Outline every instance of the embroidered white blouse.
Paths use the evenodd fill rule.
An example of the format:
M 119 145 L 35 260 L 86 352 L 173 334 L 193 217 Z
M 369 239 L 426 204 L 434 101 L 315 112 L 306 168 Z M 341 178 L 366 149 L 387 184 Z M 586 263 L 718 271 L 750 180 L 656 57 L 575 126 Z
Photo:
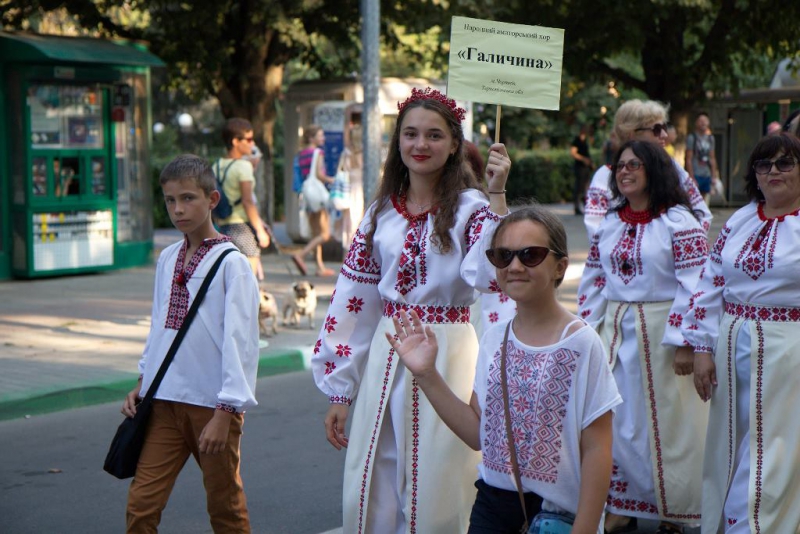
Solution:
M 259 355 L 258 308 L 259 297 L 257 282 L 245 257 L 235 251 L 224 259 L 202 303 L 156 393 L 154 398 L 238 412 L 256 405 L 255 390 Z M 139 372 L 143 375 L 141 397 L 147 391 L 174 339 L 193 298 L 219 254 L 227 248 L 235 248 L 228 237 L 205 241 L 183 269 L 185 246 L 183 240 L 162 250 L 157 263 L 152 312 L 152 323 L 139 364 Z
M 701 224 L 685 207 L 676 206 L 654 219 L 644 218 L 638 222 L 630 213 L 637 214 L 626 209 L 608 213 L 591 240 L 589 253 L 578 291 L 579 315 L 596 328 L 603 321 L 608 301 L 637 302 L 654 302 L 673 301 L 662 344 L 680 346 L 685 344 L 680 329 L 681 323 L 689 308 L 690 300 L 708 253 L 708 244 L 706 233 Z
M 493 268 L 486 258 L 484 251 L 500 218 L 489 210 L 488 201 L 478 190 L 465 190 L 460 194 L 453 227 L 449 233 L 452 239 L 452 250 L 446 254 L 439 253 L 432 242 L 434 217 L 430 212 L 411 217 L 400 199 L 395 199 L 378 216 L 371 255 L 367 249 L 365 239 L 375 205 L 370 206 L 354 238 L 339 275 L 325 321 L 314 349 L 311 365 L 317 386 L 334 403 L 350 404 L 356 396 L 372 340 L 381 317 L 393 315 L 401 309 L 410 309 L 416 306 L 423 322 L 436 323 L 469 322 L 469 307 L 476 299 L 475 288 L 489 292 L 489 280 L 494 278 Z
M 507 348 L 507 370 L 512 426 L 524 492 L 532 491 L 543 497 L 548 510 L 576 512 L 580 490 L 580 433 L 599 417 L 622 402 L 599 336 L 591 327 L 585 326 L 559 342 L 545 347 L 533 347 L 520 342 L 511 328 Z M 480 430 L 482 461 L 478 468 L 480 478 L 493 487 L 517 492 L 510 460 L 506 430 L 500 366 L 500 351 L 508 320 L 490 327 L 481 339 L 474 389 L 482 412 Z
M 763 204 L 753 202 L 736 211 L 724 225 L 712 249 L 693 298 L 693 305 L 684 321 L 684 336 L 698 352 L 713 352 L 717 342 L 721 318 L 726 306 L 734 306 L 736 315 L 775 321 L 800 319 L 800 277 L 797 270 L 800 263 L 800 210 L 780 217 L 769 219 L 763 214 Z
M 588 189 L 585 206 L 584 221 L 589 241 L 597 230 L 609 209 L 615 205 L 612 196 L 609 184 L 612 174 L 610 166 L 604 164 L 595 173 Z M 681 183 L 688 195 L 693 209 L 699 214 L 703 229 L 708 233 L 712 220 L 712 215 L 697 187 L 695 180 L 681 167 L 673 160 L 674 165 L 678 171 Z

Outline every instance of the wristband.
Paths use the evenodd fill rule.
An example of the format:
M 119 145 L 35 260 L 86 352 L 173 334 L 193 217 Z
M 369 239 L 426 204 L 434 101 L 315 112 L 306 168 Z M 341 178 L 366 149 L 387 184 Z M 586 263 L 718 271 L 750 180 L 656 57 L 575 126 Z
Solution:
M 500 191 L 488 191 L 488 194 L 505 194 L 506 192 L 505 188 L 504 190 Z

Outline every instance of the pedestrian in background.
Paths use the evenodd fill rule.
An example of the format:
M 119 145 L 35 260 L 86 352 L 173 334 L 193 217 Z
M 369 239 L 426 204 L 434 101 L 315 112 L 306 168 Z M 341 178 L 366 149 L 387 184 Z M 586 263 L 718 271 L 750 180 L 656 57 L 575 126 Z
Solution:
M 475 285 L 487 292 L 490 276 L 483 252 L 496 223 L 508 213 L 504 190 L 511 162 L 502 143 L 491 146 L 485 175 L 489 186 L 487 193 L 465 159 L 462 123 L 466 112 L 436 89 L 416 90 L 401 105 L 375 201 L 368 209 L 345 260 L 311 363 L 316 383 L 331 403 L 324 421 L 328 440 L 337 450 L 347 446 L 343 491 L 343 532 L 449 534 L 466 531 L 478 456 L 444 426 L 409 372 L 402 366 L 383 333 L 393 328 L 392 319 L 402 310 L 415 309 L 422 322 L 435 330 L 440 346 L 436 367 L 462 401 L 470 398 L 478 341 L 469 319 L 469 307 L 475 300 Z M 354 402 L 349 438 L 344 432 Z
M 574 209 L 576 215 L 583 215 L 584 211 L 584 205 L 586 201 L 586 193 L 593 169 L 593 162 L 590 156 L 589 141 L 590 126 L 585 124 L 580 127 L 579 133 L 573 140 L 570 147 L 570 156 L 574 159 L 573 166 L 574 178 L 573 197 Z
M 578 293 L 579 314 L 600 332 L 624 403 L 615 410 L 613 451 L 614 465 L 608 499 L 605 527 L 608 533 L 634 531 L 637 518 L 660 519 L 658 534 L 683 532 L 682 524 L 699 522 L 702 478 L 703 440 L 709 412 L 695 394 L 692 376 L 692 352 L 681 333 L 681 320 L 688 312 L 690 299 L 708 253 L 707 235 L 679 182 L 677 167 L 665 151 L 655 143 L 633 140 L 621 145 L 610 182 L 614 203 L 593 237 Z
M 797 275 L 800 249 L 800 139 L 785 133 L 761 138 L 750 155 L 744 187 L 750 203 L 734 213 L 720 231 L 693 298 L 693 305 L 684 322 L 683 334 L 695 351 L 695 386 L 702 400 L 710 400 L 710 415 L 703 472 L 702 527 L 703 533 L 793 533 L 800 530 L 800 479 L 796 475 L 800 461 L 800 424 L 793 414 L 798 402 L 800 375 L 800 279 Z
M 307 146 L 299 152 L 298 157 L 301 173 L 303 177 L 303 184 L 306 207 L 306 213 L 308 217 L 312 235 L 309 241 L 300 252 L 292 256 L 292 260 L 303 276 L 308 275 L 308 270 L 303 258 L 309 253 L 314 252 L 317 269 L 316 276 L 332 276 L 336 273 L 324 265 L 322 251 L 322 245 L 330 239 L 330 220 L 327 200 L 323 200 L 325 193 L 319 198 L 309 199 L 308 185 L 314 185 L 315 192 L 324 188 L 324 184 L 333 184 L 334 178 L 327 175 L 326 171 L 323 148 L 325 141 L 325 133 L 319 126 L 311 125 L 304 129 L 303 138 Z M 307 180 L 319 180 L 319 184 L 307 184 Z
M 695 130 L 687 136 L 686 145 L 685 167 L 688 174 L 694 178 L 706 204 L 710 202 L 712 180 L 719 180 L 719 172 L 715 152 L 715 140 L 710 127 L 710 122 L 708 114 L 701 111 L 697 116 L 695 122 Z
M 258 273 L 261 253 L 261 249 L 269 247 L 270 239 L 259 213 L 255 195 L 255 182 L 254 167 L 247 158 L 252 157 L 254 146 L 254 135 L 251 123 L 243 118 L 231 118 L 226 121 L 222 131 L 222 138 L 227 150 L 226 157 L 221 158 L 212 166 L 233 209 L 230 216 L 216 221 L 221 233 L 229 236 L 234 244 L 247 258 L 253 272 Z
M 201 470 L 207 497 L 207 509 L 214 533 L 250 533 L 250 525 L 246 499 L 240 475 L 240 446 L 244 411 L 257 404 L 254 396 L 258 362 L 258 286 L 249 264 L 241 254 L 234 253 L 225 258 L 155 394 L 144 443 L 135 475 L 129 490 L 127 510 L 127 533 L 155 533 L 175 482 L 189 455 L 194 456 Z M 222 252 L 234 247 L 230 238 L 217 232 L 212 221 L 212 211 L 219 200 L 215 177 L 209 165 L 199 157 L 184 154 L 171 162 L 162 170 L 160 181 L 170 219 L 185 237 L 161 252 L 157 263 L 150 330 L 139 365 L 139 383 L 126 397 L 122 409 L 124 416 L 134 417 L 139 400 L 145 395 L 171 346 L 193 299 L 211 267 Z
M 354 125 L 348 130 L 347 145 L 341 154 L 340 165 L 341 169 L 347 174 L 349 185 L 349 207 L 340 211 L 335 227 L 338 237 L 344 248 L 348 249 L 364 213 L 363 162 L 363 141 L 361 125 Z

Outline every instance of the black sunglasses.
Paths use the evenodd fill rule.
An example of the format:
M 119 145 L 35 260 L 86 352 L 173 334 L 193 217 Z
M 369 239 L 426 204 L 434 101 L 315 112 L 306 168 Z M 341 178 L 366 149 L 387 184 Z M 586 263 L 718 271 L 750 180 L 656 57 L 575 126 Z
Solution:
M 635 131 L 648 131 L 648 130 L 653 132 L 654 136 L 660 137 L 662 132 L 666 132 L 668 129 L 668 123 L 656 123 L 652 127 L 642 128 L 636 128 Z
M 508 267 L 516 256 L 524 266 L 531 268 L 535 267 L 542 263 L 550 252 L 554 252 L 546 247 L 538 246 L 533 246 L 518 250 L 511 250 L 504 248 L 495 248 L 486 250 L 486 256 L 492 265 L 500 269 Z
M 774 164 L 778 171 L 783 172 L 789 172 L 794 168 L 797 162 L 793 158 L 787 157 L 781 157 L 773 161 L 766 159 L 754 161 L 753 168 L 756 174 L 763 175 L 768 174 L 771 170 Z

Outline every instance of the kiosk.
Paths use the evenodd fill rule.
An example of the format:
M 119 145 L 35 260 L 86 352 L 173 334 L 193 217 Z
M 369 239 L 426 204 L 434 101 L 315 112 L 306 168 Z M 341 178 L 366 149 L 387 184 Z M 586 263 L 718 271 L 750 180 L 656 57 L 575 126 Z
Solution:
M 150 261 L 153 234 L 151 180 L 149 164 L 150 126 L 150 67 L 164 66 L 161 60 L 140 46 L 95 39 L 0 32 L 0 154 L 0 280 L 13 276 L 28 278 L 89 272 L 139 265 Z

